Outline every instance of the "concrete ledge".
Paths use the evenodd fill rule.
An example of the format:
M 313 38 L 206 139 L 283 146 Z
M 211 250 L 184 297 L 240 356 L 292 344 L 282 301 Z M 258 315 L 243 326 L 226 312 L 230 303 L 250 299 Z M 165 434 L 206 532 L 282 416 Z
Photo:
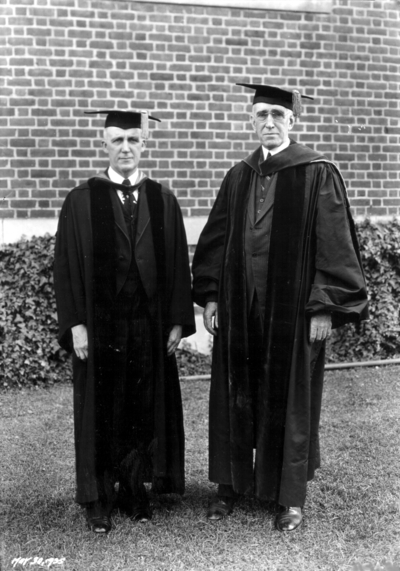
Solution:
M 37 236 L 42 236 L 48 233 L 53 235 L 56 233 L 58 220 L 57 218 L 27 218 L 23 219 L 9 218 L 0 219 L 0 244 L 5 244 L 14 243 L 20 240 L 23 236 L 27 239 Z M 204 217 L 186 217 L 184 221 L 189 246 L 196 245 L 200 234 L 208 218 Z
M 191 336 L 186 338 L 185 341 L 195 350 L 199 352 L 207 355 L 211 353 L 213 342 L 213 337 L 206 330 L 203 323 L 203 317 L 201 309 L 201 313 L 195 312 L 196 329 L 196 333 Z M 194 310 L 200 309 L 196 305 Z
M 188 245 L 192 246 L 197 244 L 200 234 L 204 227 L 209 217 L 205 216 L 198 217 L 188 217 L 184 218 L 185 229 L 187 237 Z
M 54 235 L 56 232 L 58 220 L 57 218 L 39 218 L 35 219 L 29 218 L 21 219 L 5 218 L 0 220 L 0 244 L 14 243 L 20 240 L 24 236 L 27 240 L 35 236 L 42 236 L 48 233 Z
M 267 11 L 267 10 L 290 11 L 315 12 L 320 13 L 329 13 L 332 9 L 332 0 L 243 0 L 157 0 L 141 0 L 142 2 L 176 4 L 181 5 L 202 6 L 230 8 L 253 9 Z
M 29 239 L 34 236 L 41 236 L 47 233 L 52 234 L 56 233 L 58 218 L 39 218 L 35 219 L 29 218 L 24 219 L 6 218 L 0 220 L 0 245 L 17 242 L 23 236 Z M 189 246 L 193 246 L 197 244 L 199 236 L 207 221 L 208 216 L 201 216 L 197 217 L 188 217 L 184 218 L 184 222 Z M 393 220 L 394 216 L 370 216 L 371 222 L 383 224 Z M 366 217 L 357 216 L 354 220 L 358 223 L 363 221 Z

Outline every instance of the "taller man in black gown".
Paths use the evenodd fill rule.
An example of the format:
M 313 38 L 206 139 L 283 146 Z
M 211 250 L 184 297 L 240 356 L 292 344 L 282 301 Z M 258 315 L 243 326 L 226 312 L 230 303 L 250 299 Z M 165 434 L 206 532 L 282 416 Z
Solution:
M 60 331 L 59 340 L 61 346 L 72 352 L 73 364 L 75 437 L 77 488 L 76 501 L 85 506 L 89 525 L 97 533 L 107 533 L 111 527 L 110 514 L 117 497 L 134 520 L 146 520 L 152 516 L 144 484 L 151 481 L 153 491 L 161 493 L 184 493 L 184 436 L 179 380 L 174 352 L 181 338 L 194 332 L 194 319 L 190 288 L 190 276 L 186 238 L 180 208 L 172 192 L 146 176 L 138 167 L 148 136 L 148 115 L 142 112 L 106 112 L 103 146 L 109 157 L 109 167 L 70 192 L 63 205 L 57 233 L 55 259 L 55 284 Z
M 269 86 L 240 84 L 255 90 L 252 111 L 252 124 L 261 144 L 255 151 L 227 173 L 198 244 L 193 263 L 194 301 L 205 308 L 204 320 L 207 330 L 214 335 L 214 344 L 210 401 L 209 479 L 218 484 L 218 496 L 207 511 L 209 519 L 219 519 L 232 512 L 236 496 L 253 490 L 260 499 L 273 500 L 282 507 L 275 524 L 282 531 L 294 530 L 301 522 L 307 482 L 320 464 L 318 433 L 323 380 L 325 341 L 334 327 L 367 318 L 367 295 L 354 228 L 344 184 L 337 167 L 317 152 L 290 139 L 289 135 L 301 106 L 301 94 Z

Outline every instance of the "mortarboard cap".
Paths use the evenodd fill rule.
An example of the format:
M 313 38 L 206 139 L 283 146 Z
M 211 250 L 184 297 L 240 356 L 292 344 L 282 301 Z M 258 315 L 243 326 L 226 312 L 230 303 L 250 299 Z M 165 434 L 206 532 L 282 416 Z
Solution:
M 279 105 L 291 110 L 295 116 L 300 116 L 301 110 L 301 100 L 304 99 L 314 100 L 312 97 L 301 95 L 298 90 L 294 90 L 290 91 L 286 89 L 282 89 L 277 87 L 258 84 L 252 84 L 238 83 L 235 85 L 243 86 L 255 90 L 253 101 L 253 105 L 260 102 Z
M 148 138 L 148 119 L 160 122 L 158 118 L 148 115 L 147 111 L 142 111 L 138 112 L 130 111 L 101 110 L 99 111 L 89 111 L 84 114 L 102 114 L 107 115 L 104 126 L 105 128 L 113 126 L 117 127 L 121 129 L 141 128 L 143 137 Z

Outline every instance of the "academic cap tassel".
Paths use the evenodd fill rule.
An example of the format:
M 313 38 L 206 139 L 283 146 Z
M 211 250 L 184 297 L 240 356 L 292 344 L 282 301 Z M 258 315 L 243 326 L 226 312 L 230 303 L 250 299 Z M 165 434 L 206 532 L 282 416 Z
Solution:
M 292 94 L 293 114 L 296 117 L 300 117 L 302 110 L 301 100 L 301 96 L 298 90 L 293 90 Z
M 149 135 L 149 116 L 147 111 L 141 111 L 141 122 L 142 138 L 144 139 L 148 139 Z

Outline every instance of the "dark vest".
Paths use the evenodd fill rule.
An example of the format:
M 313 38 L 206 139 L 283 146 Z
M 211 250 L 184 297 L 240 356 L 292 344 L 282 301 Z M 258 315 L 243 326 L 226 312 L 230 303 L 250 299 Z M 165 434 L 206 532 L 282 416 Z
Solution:
M 128 298 L 139 297 L 139 301 L 145 301 L 146 297 L 141 281 L 140 276 L 135 257 L 136 233 L 137 227 L 138 205 L 129 212 L 121 202 L 127 233 L 130 241 L 131 249 L 131 260 L 130 267 L 125 282 L 117 297 L 124 298 Z
M 245 240 L 244 240 L 246 263 L 247 305 L 248 312 L 249 312 L 256 292 L 262 316 L 265 310 L 269 249 L 274 200 L 277 175 L 272 175 L 272 177 L 262 177 L 254 173 L 251 183 L 251 188 L 248 205 L 245 228 Z M 261 190 L 264 185 L 264 192 Z

